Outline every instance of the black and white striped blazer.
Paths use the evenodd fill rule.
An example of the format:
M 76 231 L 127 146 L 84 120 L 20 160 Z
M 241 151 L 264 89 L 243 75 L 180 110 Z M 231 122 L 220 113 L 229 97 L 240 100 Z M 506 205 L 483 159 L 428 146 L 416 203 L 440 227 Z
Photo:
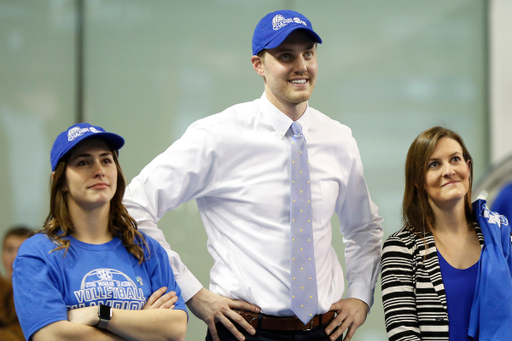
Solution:
M 403 228 L 389 237 L 383 245 L 383 255 L 381 261 L 381 282 L 385 321 L 389 341 L 408 341 L 429 340 L 436 341 L 449 340 L 449 330 L 447 304 L 444 285 L 442 279 L 438 256 L 433 236 L 430 232 L 425 235 L 427 246 L 425 250 L 425 242 L 407 229 Z M 484 240 L 480 227 L 476 226 L 476 232 L 482 248 Z

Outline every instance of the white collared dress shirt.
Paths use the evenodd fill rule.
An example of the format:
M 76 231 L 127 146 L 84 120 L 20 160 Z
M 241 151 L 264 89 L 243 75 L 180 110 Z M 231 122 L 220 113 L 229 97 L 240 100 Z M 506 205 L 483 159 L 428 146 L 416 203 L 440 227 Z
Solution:
M 215 261 L 210 274 L 210 290 L 220 295 L 258 305 L 264 314 L 279 316 L 292 316 L 290 296 L 290 137 L 292 120 L 271 104 L 264 94 L 260 99 L 232 106 L 224 111 L 194 122 L 179 140 L 148 164 L 127 188 L 124 201 L 130 213 L 137 221 L 141 230 L 157 240 L 167 249 L 176 279 L 187 301 L 203 287 L 182 262 L 177 253 L 172 251 L 157 223 L 167 211 L 175 209 L 182 203 L 195 199 L 208 237 L 208 250 Z M 332 304 L 341 299 L 346 286 L 346 297 L 359 298 L 371 306 L 379 269 L 383 233 L 377 207 L 371 200 L 363 175 L 363 168 L 356 142 L 349 128 L 308 106 L 299 121 L 306 139 L 309 157 L 312 199 L 313 239 L 317 274 L 319 314 L 327 312 Z M 345 244 L 345 260 L 347 267 L 347 284 L 337 255 L 331 244 L 332 230 L 330 221 L 335 211 L 338 215 Z

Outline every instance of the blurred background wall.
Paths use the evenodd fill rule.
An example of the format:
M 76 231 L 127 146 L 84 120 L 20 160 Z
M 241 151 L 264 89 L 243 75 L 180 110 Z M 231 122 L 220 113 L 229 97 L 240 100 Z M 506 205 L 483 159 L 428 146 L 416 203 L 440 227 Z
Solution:
M 351 127 L 358 142 L 370 191 L 384 218 L 385 237 L 400 228 L 400 209 L 404 184 L 403 167 L 408 146 L 420 132 L 434 125 L 446 126 L 462 134 L 475 161 L 475 178 L 481 176 L 492 161 L 498 161 L 512 152 L 510 110 L 512 106 L 510 24 L 506 23 L 512 12 L 509 0 L 429 0 L 316 0 L 147 0 L 0 0 L 0 233 L 17 222 L 40 228 L 48 210 L 49 152 L 57 134 L 78 121 L 86 121 L 122 135 L 127 141 L 119 156 L 128 182 L 152 159 L 180 137 L 190 123 L 236 103 L 253 100 L 263 93 L 263 81 L 253 70 L 250 62 L 252 33 L 256 24 L 266 13 L 279 9 L 292 9 L 306 14 L 324 42 L 319 48 L 319 76 L 316 89 L 310 101 L 311 106 Z M 206 250 L 206 237 L 194 202 L 189 202 L 166 215 L 159 224 L 170 243 L 206 287 L 212 262 Z M 367 322 L 353 340 L 385 340 L 381 297 L 377 289 L 375 303 Z M 191 314 L 187 341 L 204 340 L 206 326 Z M 343 257 L 342 236 L 336 232 L 334 241 L 339 255 Z M 333 228 L 340 226 L 334 217 Z

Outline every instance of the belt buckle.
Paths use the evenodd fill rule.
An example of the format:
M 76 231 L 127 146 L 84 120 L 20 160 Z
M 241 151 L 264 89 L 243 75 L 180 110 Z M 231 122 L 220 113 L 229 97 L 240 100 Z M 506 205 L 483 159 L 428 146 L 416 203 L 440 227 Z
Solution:
M 256 323 L 256 326 L 253 326 L 252 323 L 254 320 L 258 320 L 258 316 L 255 316 L 253 317 L 249 320 L 247 320 L 250 325 L 256 329 L 257 329 L 258 325 L 258 323 Z
M 308 323 L 309 325 L 310 326 L 303 330 L 306 331 L 310 331 L 312 330 L 314 326 L 313 327 L 314 321 L 313 322 L 314 318 L 314 316 Z

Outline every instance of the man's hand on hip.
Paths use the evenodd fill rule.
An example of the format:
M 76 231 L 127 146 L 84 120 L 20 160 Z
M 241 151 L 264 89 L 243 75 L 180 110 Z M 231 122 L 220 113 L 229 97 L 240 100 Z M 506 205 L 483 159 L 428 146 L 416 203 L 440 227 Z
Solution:
M 187 305 L 194 315 L 205 322 L 209 329 L 214 341 L 220 341 L 215 324 L 219 322 L 223 324 L 238 340 L 245 340 L 243 334 L 238 331 L 236 327 L 231 321 L 235 322 L 252 335 L 256 334 L 254 328 L 242 317 L 232 309 L 244 310 L 259 313 L 261 308 L 243 301 L 234 300 L 215 294 L 204 288 L 203 288 L 187 302 Z
M 347 329 L 347 333 L 343 341 L 350 341 L 352 338 L 356 330 L 365 322 L 369 309 L 368 305 L 359 299 L 353 298 L 342 299 L 331 306 L 330 311 L 336 311 L 337 315 L 325 329 L 326 334 L 329 335 L 331 340 L 337 340 Z

